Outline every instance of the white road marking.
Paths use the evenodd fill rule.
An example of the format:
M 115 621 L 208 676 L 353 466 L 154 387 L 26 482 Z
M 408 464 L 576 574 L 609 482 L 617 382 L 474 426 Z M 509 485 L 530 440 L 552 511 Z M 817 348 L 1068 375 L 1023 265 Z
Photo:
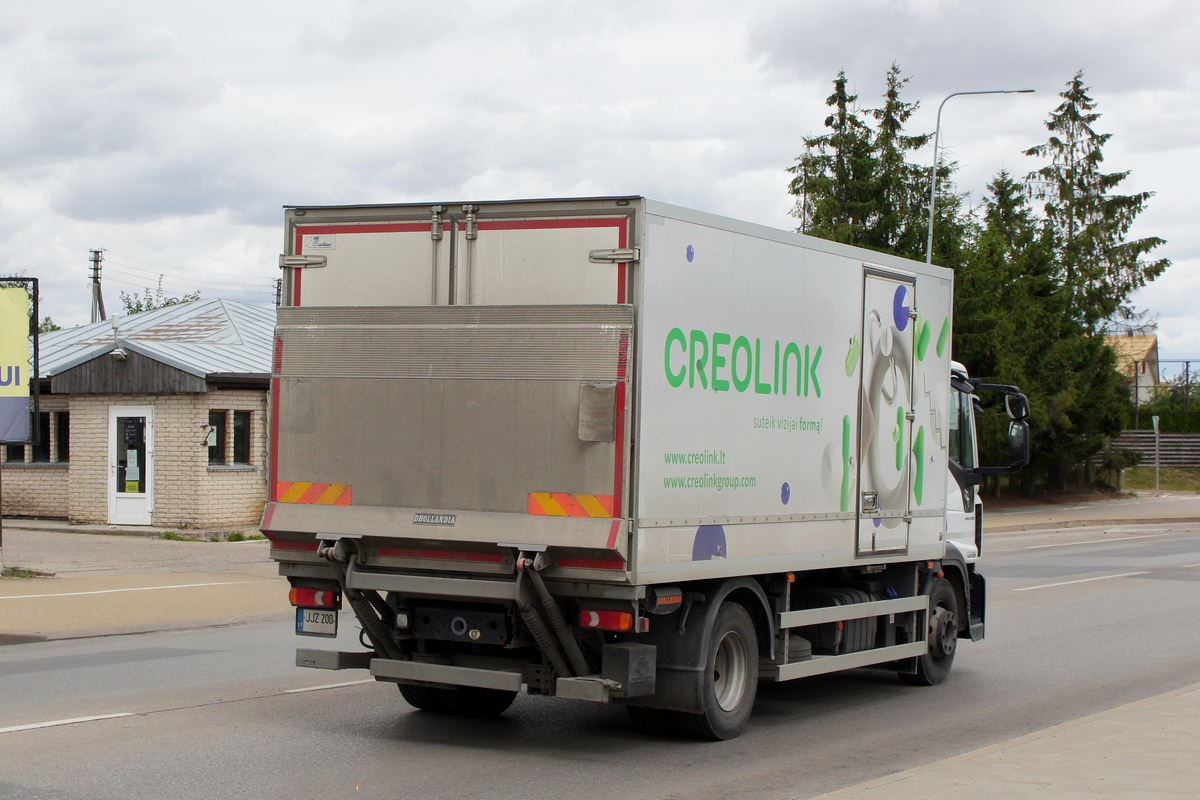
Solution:
M 339 683 L 315 686 L 286 690 L 283 693 L 302 693 L 329 689 L 340 688 L 357 685 L 377 682 L 373 679 L 358 680 Z
M 0 734 L 24 731 L 80 723 L 133 716 L 134 712 L 123 712 L 111 714 L 66 719 L 0 728 Z
M 1025 550 L 1040 549 L 1097 543 L 1119 543 L 1150 538 L 1159 538 L 1169 536 L 1177 536 L 1180 534 L 1172 532 L 1173 533 L 1150 534 L 1131 536 L 1127 536 L 1120 538 L 1111 538 L 1064 542 L 1042 545 L 1024 547 L 1018 549 Z
M 1018 588 L 1014 589 L 1015 592 L 1020 592 L 1090 582 L 1115 578 L 1135 576 L 1148 574 L 1147 570 L 1133 572 L 1101 576 L 1089 578 Z
M 254 580 L 176 585 L 138 587 L 113 589 L 63 593 L 39 594 L 11 596 L 0 596 L 0 601 L 7 600 L 42 598 L 65 597 L 141 591 L 147 591 L 165 589 L 175 589 L 260 583 L 276 583 L 281 581 L 259 579 Z

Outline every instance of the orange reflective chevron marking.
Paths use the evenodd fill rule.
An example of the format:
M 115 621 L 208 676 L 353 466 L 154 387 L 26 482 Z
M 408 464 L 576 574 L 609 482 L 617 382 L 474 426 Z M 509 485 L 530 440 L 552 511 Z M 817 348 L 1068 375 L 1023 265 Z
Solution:
M 611 518 L 613 513 L 613 496 L 607 495 L 554 493 L 534 492 L 528 494 L 528 514 L 536 515 Z
M 278 502 L 304 504 L 332 505 L 347 506 L 351 504 L 352 496 L 351 486 L 346 484 L 329 484 L 323 483 L 278 481 L 276 485 L 276 495 Z

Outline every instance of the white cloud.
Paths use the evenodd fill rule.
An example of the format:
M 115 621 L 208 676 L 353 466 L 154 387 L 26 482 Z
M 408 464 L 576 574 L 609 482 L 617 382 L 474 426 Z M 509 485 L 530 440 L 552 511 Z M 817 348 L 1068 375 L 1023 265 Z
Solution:
M 1081 67 L 1104 114 L 1099 129 L 1114 132 L 1105 168 L 1133 171 L 1127 189 L 1156 191 L 1136 233 L 1163 236 L 1175 267 L 1138 300 L 1161 315 L 1164 353 L 1200 345 L 1193 337 L 1200 315 L 1180 299 L 1200 277 L 1200 231 L 1189 176 L 1200 170 L 1196 9 L 1184 2 L 979 3 L 974 0 L 859 0 L 852 2 L 671 0 L 643 5 L 469 0 L 450 6 L 387 0 L 180 4 L 51 0 L 7 10 L 0 31 L 0 269 L 43 277 L 44 311 L 62 323 L 87 321 L 87 250 L 101 246 L 129 257 L 110 256 L 107 297 L 153 285 L 160 262 L 169 295 L 228 284 L 227 296 L 247 285 L 268 297 L 280 243 L 280 206 L 635 193 L 780 227 L 793 227 L 785 170 L 801 150 L 801 135 L 820 131 L 832 77 L 844 67 L 865 106 L 878 101 L 886 68 L 895 60 L 912 79 L 905 98 L 922 102 L 910 130 L 931 131 L 940 98 L 953 91 L 1032 86 L 1038 95 L 954 99 L 944 110 L 941 142 L 960 164 L 959 186 L 977 194 L 1002 166 L 1019 177 L 1037 165 L 1020 152 L 1046 138 L 1043 123 L 1064 83 Z

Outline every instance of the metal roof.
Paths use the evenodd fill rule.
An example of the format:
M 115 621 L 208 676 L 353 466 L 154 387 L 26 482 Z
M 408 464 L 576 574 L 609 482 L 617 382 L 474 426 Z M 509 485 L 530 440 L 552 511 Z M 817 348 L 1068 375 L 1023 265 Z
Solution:
M 39 335 L 39 370 L 41 378 L 49 378 L 119 348 L 134 352 L 199 377 L 223 373 L 269 375 L 271 371 L 273 332 L 276 314 L 274 308 L 265 308 L 231 300 L 209 299 L 185 303 L 127 316 L 116 316 L 104 321 Z

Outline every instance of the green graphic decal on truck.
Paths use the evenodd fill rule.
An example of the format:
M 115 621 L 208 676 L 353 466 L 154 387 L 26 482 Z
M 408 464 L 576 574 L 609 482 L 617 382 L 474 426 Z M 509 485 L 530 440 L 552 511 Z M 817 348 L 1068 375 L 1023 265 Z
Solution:
M 821 396 L 821 388 L 817 372 L 823 349 L 805 344 L 802 348 L 794 342 L 774 341 L 773 356 L 768 348 L 768 360 L 764 363 L 762 340 L 740 335 L 735 338 L 728 333 L 693 330 L 688 334 L 676 326 L 667 334 L 664 349 L 664 368 L 667 381 L 674 388 L 681 388 L 686 380 L 688 388 L 711 388 L 718 392 L 728 392 L 731 387 L 738 392 L 747 392 L 752 386 L 756 395 L 788 394 L 789 377 L 794 375 L 795 396 Z
M 916 352 L 918 360 L 923 361 L 925 357 L 931 337 L 931 326 L 927 320 L 919 320 L 916 332 Z
M 850 340 L 849 346 L 845 362 L 845 374 L 849 377 L 853 376 L 858 364 L 861 353 L 861 340 L 859 336 L 855 335 Z
M 918 321 L 916 336 L 916 354 L 919 362 L 925 359 L 932 336 L 932 327 L 929 321 L 922 319 Z M 944 355 L 950 332 L 950 323 L 949 316 L 946 316 L 940 329 L 936 343 L 936 354 L 939 359 Z
M 841 494 L 840 511 L 845 512 L 850 509 L 850 500 L 852 492 L 851 475 L 851 453 L 850 449 L 851 433 L 851 422 L 849 416 L 843 416 L 842 445 L 842 456 L 843 468 Z
M 924 427 L 919 427 L 915 435 L 913 451 L 916 467 L 916 472 L 913 485 L 913 493 L 917 504 L 921 505 L 923 501 L 923 485 L 925 469 Z

